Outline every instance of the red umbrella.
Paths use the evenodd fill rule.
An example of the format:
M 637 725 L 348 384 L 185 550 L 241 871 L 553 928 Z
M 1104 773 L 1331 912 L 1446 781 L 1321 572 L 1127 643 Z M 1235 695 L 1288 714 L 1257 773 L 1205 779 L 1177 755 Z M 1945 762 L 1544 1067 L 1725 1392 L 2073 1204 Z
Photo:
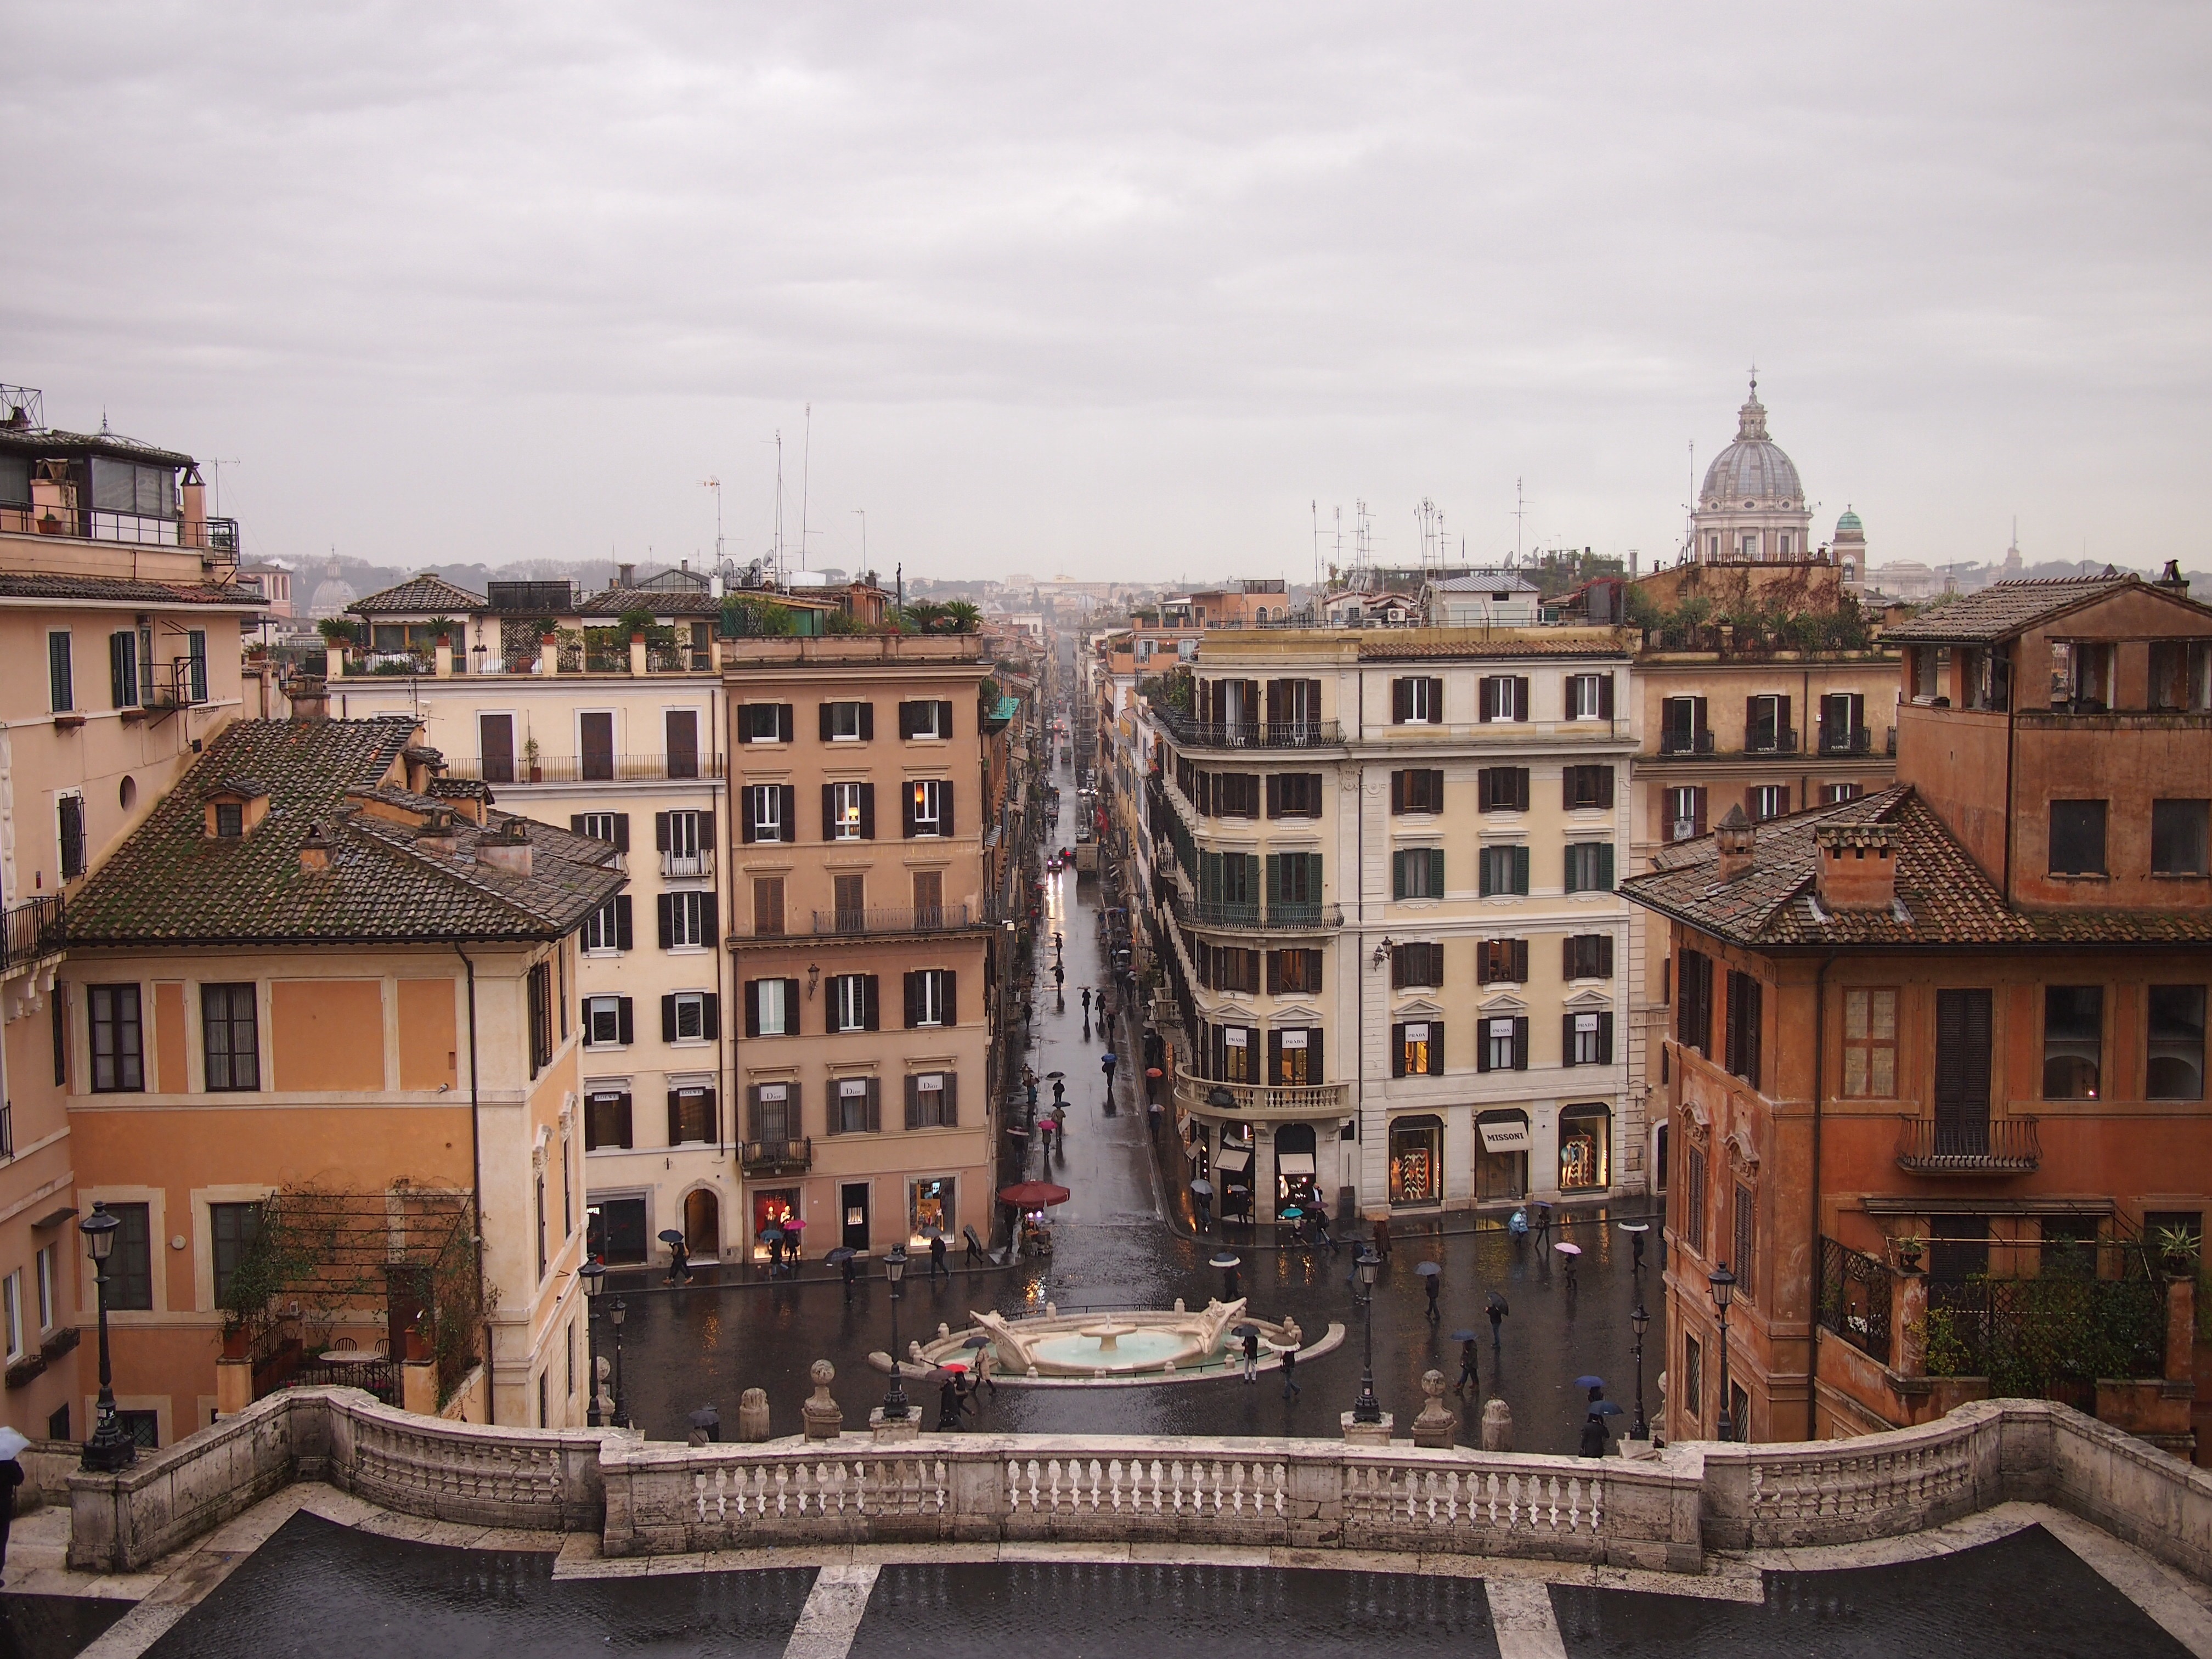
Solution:
M 1158 1067 L 1149 1067 L 1144 1074 L 1149 1079 L 1157 1079 L 1164 1076 L 1164 1069 Z
M 1063 1203 L 1071 1197 L 1070 1188 L 1038 1180 L 1014 1184 L 999 1191 L 998 1197 L 1001 1202 L 1025 1209 L 1036 1208 Z

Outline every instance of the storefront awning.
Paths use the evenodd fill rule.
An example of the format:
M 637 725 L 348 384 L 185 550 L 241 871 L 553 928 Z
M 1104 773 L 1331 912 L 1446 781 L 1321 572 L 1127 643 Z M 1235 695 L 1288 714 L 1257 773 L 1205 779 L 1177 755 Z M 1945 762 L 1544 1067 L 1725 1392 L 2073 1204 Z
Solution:
M 1240 1148 L 1224 1148 L 1213 1161 L 1216 1170 L 1225 1174 L 1249 1171 L 1252 1157 L 1250 1151 Z
M 1478 1120 L 1478 1127 L 1486 1152 L 1528 1152 L 1531 1146 L 1530 1128 L 1526 1116 L 1517 1114 L 1509 1118 Z
M 1277 1155 L 1278 1173 L 1284 1176 L 1312 1176 L 1316 1174 L 1316 1159 L 1314 1154 L 1299 1152 L 1283 1152 Z

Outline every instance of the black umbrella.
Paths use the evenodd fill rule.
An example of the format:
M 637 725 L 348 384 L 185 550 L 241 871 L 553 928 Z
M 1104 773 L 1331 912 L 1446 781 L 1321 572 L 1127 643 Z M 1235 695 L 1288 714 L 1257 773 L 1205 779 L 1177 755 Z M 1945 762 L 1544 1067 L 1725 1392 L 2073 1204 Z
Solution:
M 1449 1340 L 1459 1341 L 1468 1341 L 1476 1340 L 1478 1333 L 1469 1330 L 1455 1330 L 1449 1334 Z
M 1246 1322 L 1232 1328 L 1232 1334 L 1241 1337 L 1257 1335 L 1261 1334 L 1257 1327 Z
M 1488 1294 L 1486 1300 L 1486 1307 L 1501 1314 L 1510 1314 L 1510 1309 L 1504 1297 L 1495 1291 Z
M 784 1230 L 779 1225 L 773 1224 L 762 1230 L 757 1236 L 760 1242 L 771 1242 L 784 1237 Z
M 674 1229 L 667 1229 L 660 1231 L 658 1235 L 659 1240 L 673 1247 L 683 1247 L 685 1243 L 685 1236 L 681 1231 Z
M 1064 1079 L 1066 1075 L 1064 1071 L 1056 1070 L 1046 1073 L 1045 1077 L 1048 1079 Z
M 1231 1252 L 1224 1251 L 1215 1255 L 1210 1259 L 1209 1266 L 1218 1269 L 1228 1269 L 1236 1267 L 1241 1264 L 1241 1258 Z
M 1434 1261 L 1424 1261 L 1417 1264 L 1414 1270 L 1419 1277 L 1434 1277 L 1441 1274 L 1441 1265 Z
M 945 1237 L 942 1228 L 935 1224 L 932 1224 L 922 1230 L 922 1236 L 926 1238 L 933 1240 Z
M 1589 1414 L 1601 1417 L 1623 1414 L 1623 1409 L 1618 1403 L 1609 1401 L 1601 1401 L 1590 1405 Z
M 963 1348 L 973 1350 L 982 1348 L 990 1345 L 993 1339 L 988 1335 L 977 1334 L 967 1338 L 963 1344 Z
M 852 1248 L 840 1246 L 828 1252 L 823 1260 L 830 1265 L 841 1265 L 845 1261 L 858 1257 L 859 1252 Z

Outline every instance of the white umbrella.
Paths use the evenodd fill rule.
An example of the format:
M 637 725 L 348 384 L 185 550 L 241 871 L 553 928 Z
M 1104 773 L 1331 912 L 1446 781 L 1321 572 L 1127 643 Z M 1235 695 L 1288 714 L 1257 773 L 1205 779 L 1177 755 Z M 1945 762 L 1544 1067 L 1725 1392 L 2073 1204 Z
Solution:
M 0 1425 L 0 1461 L 16 1459 L 31 1443 L 21 1432 L 10 1426 Z
M 1581 1247 L 1570 1242 L 1561 1241 L 1555 1243 L 1554 1248 L 1558 1253 L 1571 1256 L 1578 1256 L 1582 1252 Z

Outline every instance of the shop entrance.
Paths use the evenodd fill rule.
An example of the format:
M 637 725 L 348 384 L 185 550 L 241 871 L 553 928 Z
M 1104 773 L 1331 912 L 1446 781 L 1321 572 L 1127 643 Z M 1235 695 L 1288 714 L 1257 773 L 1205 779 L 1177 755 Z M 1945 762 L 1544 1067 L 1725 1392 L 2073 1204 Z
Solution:
M 750 1248 L 754 1260 L 768 1260 L 768 1247 L 759 1236 L 771 1225 L 778 1225 L 799 1215 L 800 1194 L 799 1189 L 755 1189 L 751 1195 L 751 1218 Z
M 1394 1120 L 1389 1129 L 1389 1197 L 1392 1204 L 1415 1204 L 1438 1201 L 1443 1197 L 1441 1147 L 1443 1127 L 1441 1120 L 1431 1115 Z
M 1292 1123 L 1279 1125 L 1274 1137 L 1277 1172 L 1277 1213 L 1290 1206 L 1311 1214 L 1319 1204 L 1316 1179 L 1316 1137 L 1312 1125 Z
M 870 1188 L 866 1182 L 843 1184 L 839 1190 L 842 1222 L 841 1243 L 845 1248 L 864 1251 L 870 1248 Z
M 684 1230 L 687 1257 L 696 1259 L 717 1260 L 720 1253 L 720 1222 L 718 1197 L 710 1190 L 702 1188 L 687 1194 L 684 1206 Z
M 1528 1185 L 1528 1158 L 1531 1139 L 1528 1112 L 1515 1108 L 1482 1111 L 1476 1119 L 1479 1140 L 1475 1173 L 1476 1197 L 1479 1201 L 1517 1201 L 1526 1198 Z

